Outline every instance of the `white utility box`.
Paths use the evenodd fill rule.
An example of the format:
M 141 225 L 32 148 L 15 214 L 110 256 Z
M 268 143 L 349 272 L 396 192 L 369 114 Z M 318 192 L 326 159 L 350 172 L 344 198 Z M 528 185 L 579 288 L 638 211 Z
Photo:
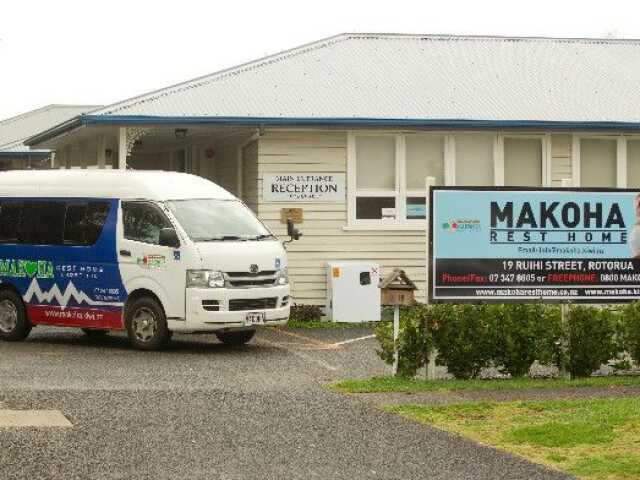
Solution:
M 327 292 L 326 313 L 329 320 L 337 322 L 361 322 L 380 321 L 381 315 L 381 295 L 379 287 L 380 275 L 379 265 L 374 263 L 358 261 L 327 261 Z

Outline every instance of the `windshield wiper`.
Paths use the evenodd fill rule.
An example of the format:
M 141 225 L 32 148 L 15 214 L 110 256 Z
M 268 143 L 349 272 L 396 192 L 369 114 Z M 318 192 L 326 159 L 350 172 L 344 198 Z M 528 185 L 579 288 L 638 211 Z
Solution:
M 206 238 L 200 238 L 196 241 L 201 242 L 225 241 L 246 241 L 248 237 L 242 237 L 234 235 L 224 235 L 222 236 Z
M 275 239 L 275 236 L 271 234 L 259 234 L 261 235 L 252 236 L 251 239 L 252 240 L 258 241 L 266 239 Z

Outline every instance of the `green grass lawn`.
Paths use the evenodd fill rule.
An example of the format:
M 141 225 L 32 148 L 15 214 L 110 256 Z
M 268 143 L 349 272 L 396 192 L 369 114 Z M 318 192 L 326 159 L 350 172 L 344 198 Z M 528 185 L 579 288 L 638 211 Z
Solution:
M 400 392 L 406 393 L 466 390 L 507 390 L 539 388 L 543 389 L 566 388 L 625 386 L 640 386 L 640 376 L 631 376 L 621 377 L 594 377 L 570 380 L 566 379 L 537 379 L 525 378 L 486 380 L 418 380 L 394 377 L 376 377 L 371 379 L 357 380 L 347 379 L 330 384 L 329 389 L 345 393 L 367 393 Z
M 483 444 L 502 449 L 534 461 L 585 479 L 602 480 L 621 480 L 640 479 L 640 398 L 607 398 L 602 399 L 496 403 L 470 403 L 442 406 L 405 405 L 385 407 L 386 410 L 429 425 L 465 436 Z
M 374 328 L 378 322 L 351 323 L 335 322 L 317 320 L 311 321 L 305 321 L 289 320 L 287 324 L 287 328 L 316 329 L 337 329 L 360 328 Z

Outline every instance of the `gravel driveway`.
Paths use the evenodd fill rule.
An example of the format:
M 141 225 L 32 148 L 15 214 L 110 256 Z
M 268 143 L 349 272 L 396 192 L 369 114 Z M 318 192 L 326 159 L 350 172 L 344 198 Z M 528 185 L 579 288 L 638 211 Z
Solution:
M 370 403 L 327 391 L 321 384 L 341 377 L 368 376 L 385 372 L 384 366 L 375 358 L 373 339 L 352 340 L 368 336 L 372 332 L 364 330 L 316 331 L 262 331 L 248 346 L 234 349 L 221 345 L 211 336 L 176 336 L 170 349 L 163 352 L 138 352 L 131 350 L 122 334 L 91 340 L 74 331 L 39 327 L 27 342 L 15 344 L 0 343 L 0 409 L 53 409 L 62 411 L 74 426 L 66 429 L 0 428 L 0 479 L 13 479 L 297 479 L 559 479 L 568 477 L 494 450 L 377 410 Z

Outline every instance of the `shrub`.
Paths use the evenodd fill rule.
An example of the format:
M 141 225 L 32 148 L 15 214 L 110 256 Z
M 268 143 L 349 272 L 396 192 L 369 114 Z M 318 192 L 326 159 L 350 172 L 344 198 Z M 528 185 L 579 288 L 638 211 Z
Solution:
M 489 365 L 494 356 L 495 344 L 492 340 L 492 330 L 489 318 L 489 307 L 484 305 L 438 305 L 433 307 L 433 331 L 434 343 L 438 351 L 438 358 L 446 364 L 450 373 L 456 377 L 466 379 L 475 377 L 480 373 L 481 369 Z
M 492 331 L 493 351 L 491 356 L 494 363 L 502 373 L 508 373 L 513 377 L 521 377 L 527 375 L 532 365 L 546 344 L 554 343 L 554 331 L 557 331 L 557 325 L 553 322 L 560 322 L 559 309 L 539 304 L 506 304 L 487 306 L 488 321 Z
M 640 302 L 634 302 L 625 306 L 622 312 L 623 314 L 623 319 L 622 332 L 624 348 L 638 365 L 640 365 Z
M 578 306 L 571 308 L 564 329 L 564 341 L 566 345 L 566 352 L 563 359 L 572 378 L 590 376 L 592 372 L 611 359 L 617 357 L 620 352 L 620 346 L 616 339 L 617 323 L 616 314 L 607 308 L 598 308 Z
M 303 322 L 319 321 L 322 316 L 322 312 L 320 307 L 316 305 L 307 305 L 295 304 L 291 306 L 290 313 L 290 320 L 294 321 Z
M 431 309 L 424 305 L 418 305 L 413 307 L 401 308 L 400 315 L 400 326 L 398 342 L 399 361 L 398 366 L 398 375 L 405 377 L 414 377 L 419 369 L 427 363 L 432 346 L 432 340 L 429 326 L 431 315 Z M 374 331 L 381 348 L 376 353 L 386 363 L 392 366 L 394 349 L 393 334 L 393 322 L 380 322 Z

